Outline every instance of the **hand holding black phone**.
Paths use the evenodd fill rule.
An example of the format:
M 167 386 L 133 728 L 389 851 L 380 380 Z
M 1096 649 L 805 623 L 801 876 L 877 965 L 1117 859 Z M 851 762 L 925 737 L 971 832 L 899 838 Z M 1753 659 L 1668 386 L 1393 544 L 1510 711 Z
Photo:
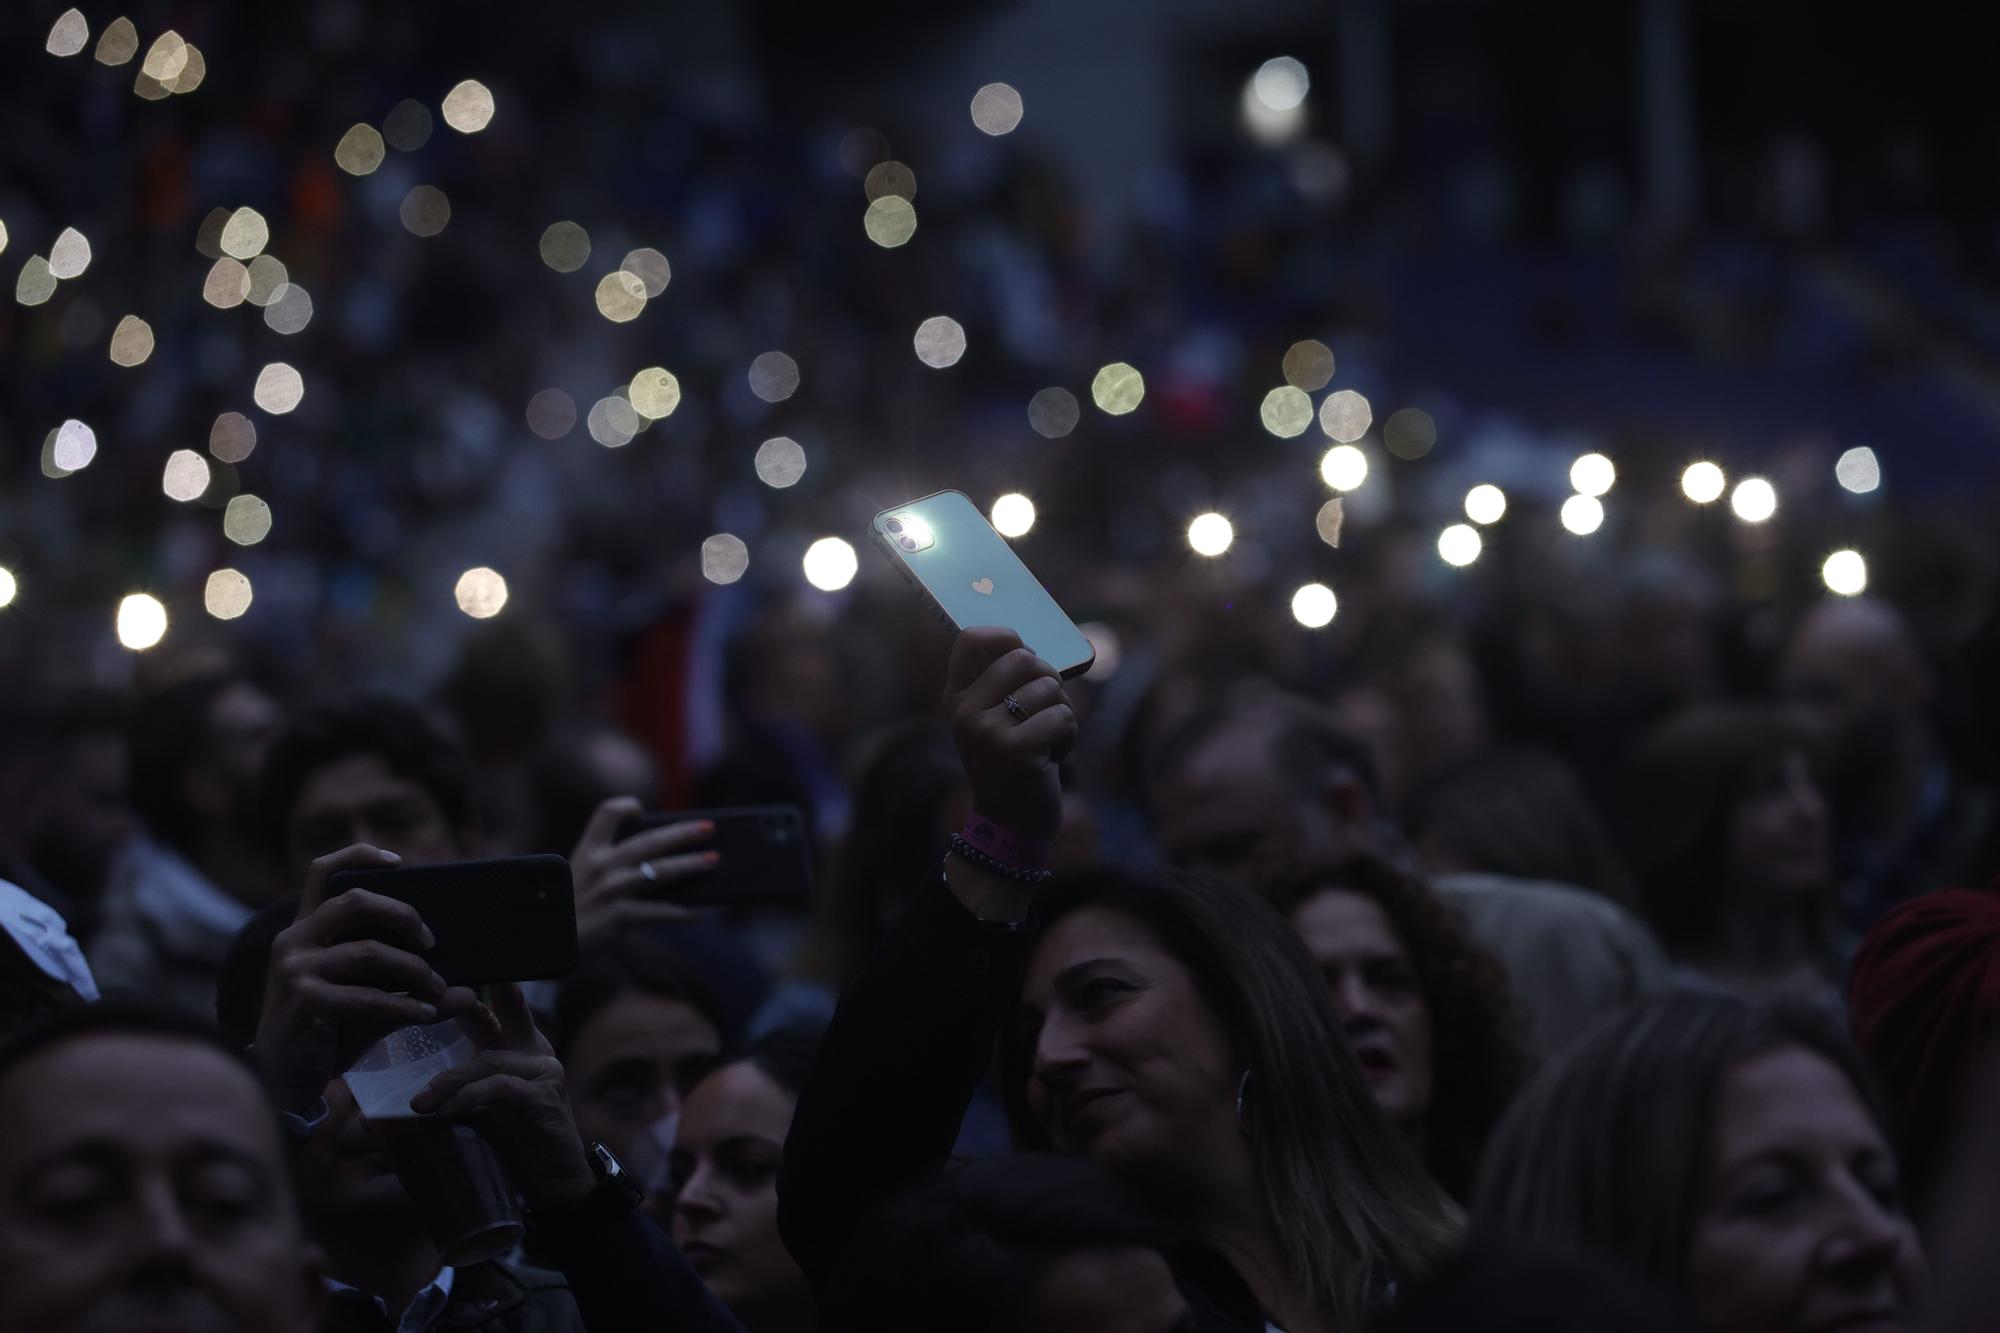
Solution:
M 358 887 L 415 906 L 437 942 L 424 956 L 449 986 L 473 986 L 497 982 L 554 979 L 569 975 L 578 961 L 574 896 L 568 862 L 559 855 L 538 855 L 484 860 L 338 871 L 328 881 L 328 898 Z
M 652 830 L 699 822 L 712 828 L 711 856 L 705 869 L 698 869 L 661 886 L 660 896 L 682 906 L 709 907 L 761 902 L 796 901 L 810 897 L 812 882 L 809 841 L 803 811 L 794 806 L 754 806 L 638 815 L 624 821 L 617 830 L 620 842 Z

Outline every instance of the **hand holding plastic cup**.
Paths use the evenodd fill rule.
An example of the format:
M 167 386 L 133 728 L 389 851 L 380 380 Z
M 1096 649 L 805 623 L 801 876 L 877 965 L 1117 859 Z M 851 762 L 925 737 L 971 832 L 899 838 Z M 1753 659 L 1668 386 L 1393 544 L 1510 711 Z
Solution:
M 439 1074 L 473 1056 L 473 1046 L 454 1021 L 394 1030 L 362 1055 L 343 1077 L 371 1131 L 381 1140 L 399 1178 L 425 1224 L 444 1263 L 457 1268 L 511 1251 L 524 1231 L 519 1205 L 491 1146 L 471 1126 L 454 1124 L 410 1110 L 410 1100 Z

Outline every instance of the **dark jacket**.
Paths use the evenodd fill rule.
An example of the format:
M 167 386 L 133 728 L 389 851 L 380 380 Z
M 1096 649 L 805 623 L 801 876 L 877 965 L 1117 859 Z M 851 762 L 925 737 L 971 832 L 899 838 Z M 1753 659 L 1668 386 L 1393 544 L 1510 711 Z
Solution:
M 590 1333 L 561 1274 L 491 1261 L 456 1269 L 448 1301 L 431 1326 L 434 1333 Z M 320 1325 L 320 1333 L 391 1333 L 394 1327 L 373 1300 L 357 1292 L 335 1294 Z
M 744 1333 L 738 1321 L 709 1291 L 654 1220 L 639 1212 L 626 1210 L 573 1217 L 558 1228 L 530 1219 L 529 1244 L 535 1256 L 564 1275 L 588 1333 Z
M 792 1119 L 779 1182 L 779 1228 L 791 1253 L 822 1296 L 831 1292 L 843 1242 L 865 1214 L 942 1169 L 962 1119 L 990 1059 L 998 1027 L 1019 995 L 1020 978 L 1035 937 L 1033 928 L 980 923 L 939 880 L 916 896 L 836 1010 Z M 1246 1285 L 1225 1261 L 1197 1245 L 1166 1255 L 1201 1329 L 1263 1333 L 1267 1323 Z

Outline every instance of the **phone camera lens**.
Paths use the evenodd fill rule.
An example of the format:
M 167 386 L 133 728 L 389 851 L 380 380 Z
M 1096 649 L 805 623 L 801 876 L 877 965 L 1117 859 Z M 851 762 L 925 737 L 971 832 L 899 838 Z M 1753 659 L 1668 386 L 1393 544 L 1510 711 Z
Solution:
M 904 526 L 900 519 L 891 518 L 885 523 L 885 527 L 888 532 L 892 534 L 901 534 Z
M 915 551 L 920 548 L 915 538 L 906 535 L 898 538 L 899 544 L 905 549 L 909 551 Z

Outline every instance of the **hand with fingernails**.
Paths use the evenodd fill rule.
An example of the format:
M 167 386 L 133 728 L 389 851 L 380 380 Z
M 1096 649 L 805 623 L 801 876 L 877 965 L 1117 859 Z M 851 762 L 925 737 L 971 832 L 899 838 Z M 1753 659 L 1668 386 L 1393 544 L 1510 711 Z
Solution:
M 476 999 L 468 989 L 450 989 L 421 954 L 436 942 L 414 906 L 359 888 L 327 898 L 327 881 L 336 871 L 394 866 L 401 860 L 394 853 L 356 844 L 311 863 L 295 921 L 273 941 L 261 1015 L 252 1048 L 282 1109 L 307 1116 L 320 1104 L 326 1086 L 378 1039 L 397 1028 L 436 1021 L 440 1014 Z
M 474 1126 L 492 1146 L 508 1178 L 532 1209 L 549 1210 L 580 1200 L 596 1186 L 596 1178 L 570 1108 L 563 1067 L 538 1028 L 520 986 L 508 982 L 490 987 L 490 1005 L 475 1000 L 458 1008 L 452 1015 L 473 1046 L 475 1055 L 440 1074 L 410 1100 L 411 1110 Z
M 617 835 L 621 824 L 644 813 L 644 806 L 634 797 L 614 797 L 599 804 L 570 858 L 579 938 L 586 939 L 606 934 L 633 923 L 690 921 L 702 916 L 699 910 L 664 900 L 674 883 L 715 868 L 720 854 L 702 847 L 715 833 L 710 821 L 688 821 L 641 832 L 621 841 Z
M 1076 742 L 1079 728 L 1058 671 L 1026 648 L 1016 631 L 981 626 L 960 632 L 949 660 L 944 698 L 955 745 L 971 787 L 975 811 L 1024 841 L 1053 843 L 1062 825 L 1062 793 L 1059 766 Z M 946 876 L 954 893 L 976 914 L 988 919 L 1023 919 L 1031 895 L 1022 888 L 950 857 Z

